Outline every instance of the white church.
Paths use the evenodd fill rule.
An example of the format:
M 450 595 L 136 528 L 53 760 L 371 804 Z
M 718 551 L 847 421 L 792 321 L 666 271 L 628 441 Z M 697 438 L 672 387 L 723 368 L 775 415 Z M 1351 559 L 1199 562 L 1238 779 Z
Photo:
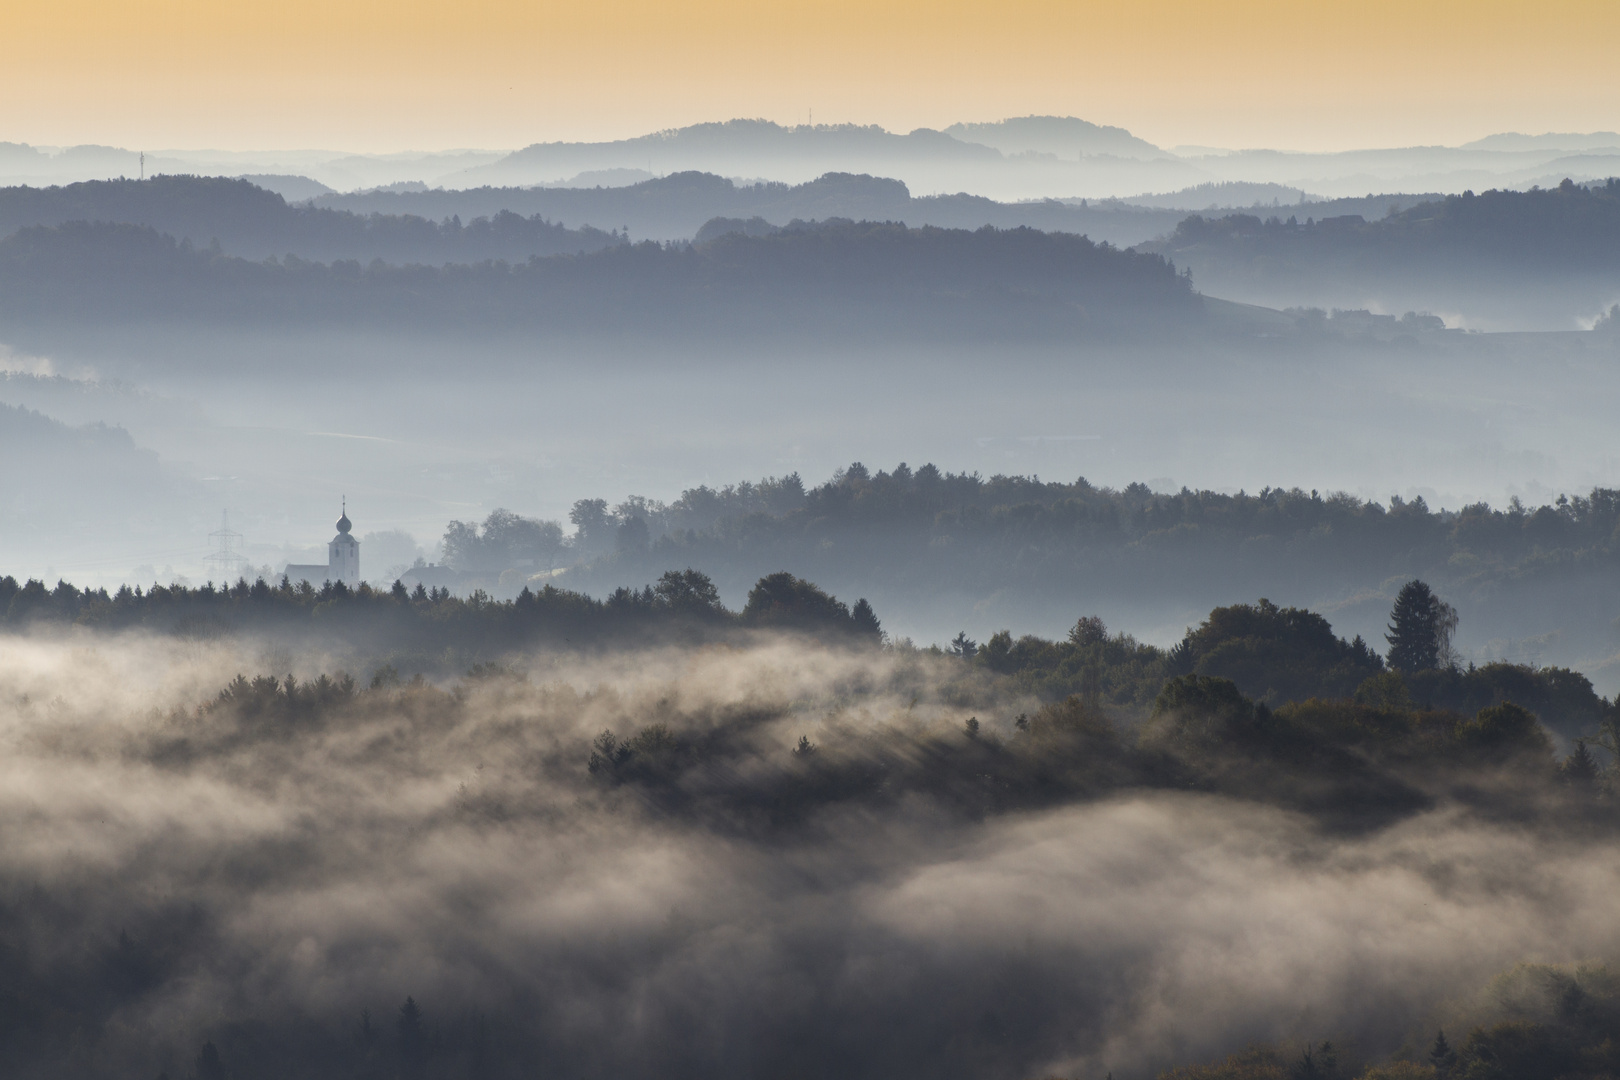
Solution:
M 360 585 L 359 554 L 359 543 L 351 534 L 352 524 L 346 513 L 346 498 L 343 504 L 342 515 L 336 524 L 337 534 L 328 544 L 328 564 L 287 564 L 284 573 L 289 582 L 296 585 L 303 580 L 318 588 L 328 582 L 341 582 L 352 588 Z

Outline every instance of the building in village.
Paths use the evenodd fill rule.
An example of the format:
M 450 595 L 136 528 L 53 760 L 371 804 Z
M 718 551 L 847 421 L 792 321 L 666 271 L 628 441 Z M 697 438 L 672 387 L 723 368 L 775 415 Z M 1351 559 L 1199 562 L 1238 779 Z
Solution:
M 324 564 L 288 564 L 284 571 L 286 578 L 295 585 L 304 580 L 317 588 L 328 582 L 340 582 L 352 588 L 360 585 L 359 542 L 351 534 L 352 524 L 346 513 L 346 498 L 341 516 L 336 525 L 337 533 L 328 545 L 328 562 Z

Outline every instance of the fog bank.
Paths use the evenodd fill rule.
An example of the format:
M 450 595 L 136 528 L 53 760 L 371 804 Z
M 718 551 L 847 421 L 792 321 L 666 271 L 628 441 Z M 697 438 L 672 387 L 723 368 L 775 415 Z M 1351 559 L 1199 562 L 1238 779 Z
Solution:
M 976 716 L 987 738 L 1010 738 L 1019 703 L 949 690 L 950 662 L 886 652 L 854 654 L 769 638 L 743 649 L 641 652 L 592 660 L 534 654 L 444 688 L 405 683 L 346 695 L 308 681 L 325 658 L 267 652 L 253 644 L 72 637 L 0 641 L 0 813 L 12 824 L 0 846 L 1 964 L 19 995 L 3 1006 L 12 1075 L 185 1075 L 204 1038 L 214 1042 L 234 1076 L 439 1075 L 970 1076 L 1115 1075 L 1125 1079 L 1264 1039 L 1345 1041 L 1357 1054 L 1383 1056 L 1494 972 L 1521 960 L 1566 962 L 1614 953 L 1612 898 L 1620 881 L 1612 840 L 1486 817 L 1443 803 L 1382 830 L 1343 835 L 1276 808 L 1216 796 L 1133 789 L 1026 813 L 972 814 L 922 794 L 829 804 L 796 821 L 705 812 L 697 788 L 794 773 L 800 736 L 831 756 L 890 741 L 894 754 L 920 754 Z M 625 738 L 652 725 L 671 743 L 726 737 L 748 752 L 684 774 L 658 798 L 589 770 L 593 739 L 606 728 Z M 299 671 L 307 705 L 295 710 L 254 698 L 202 708 L 237 672 Z M 395 1015 L 408 994 L 421 1007 L 425 1034 L 415 1043 L 396 1032 Z M 68 1040 L 50 1009 L 67 1009 L 93 1038 Z

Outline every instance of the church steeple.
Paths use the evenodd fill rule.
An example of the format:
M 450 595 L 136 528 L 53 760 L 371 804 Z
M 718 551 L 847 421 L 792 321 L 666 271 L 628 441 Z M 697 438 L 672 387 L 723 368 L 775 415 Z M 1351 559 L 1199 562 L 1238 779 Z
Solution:
M 337 531 L 341 534 L 347 535 L 351 531 L 352 525 L 346 514 L 346 496 L 343 496 L 342 515 L 336 525 Z

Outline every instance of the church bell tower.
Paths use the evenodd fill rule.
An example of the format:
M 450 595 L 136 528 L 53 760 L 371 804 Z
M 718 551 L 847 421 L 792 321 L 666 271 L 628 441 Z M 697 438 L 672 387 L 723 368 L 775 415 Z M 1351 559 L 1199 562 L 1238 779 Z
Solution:
M 360 584 L 359 555 L 359 543 L 351 534 L 352 524 L 346 513 L 346 496 L 343 502 L 342 515 L 336 524 L 337 534 L 329 543 L 329 555 L 328 574 L 329 580 L 340 581 L 352 588 Z

